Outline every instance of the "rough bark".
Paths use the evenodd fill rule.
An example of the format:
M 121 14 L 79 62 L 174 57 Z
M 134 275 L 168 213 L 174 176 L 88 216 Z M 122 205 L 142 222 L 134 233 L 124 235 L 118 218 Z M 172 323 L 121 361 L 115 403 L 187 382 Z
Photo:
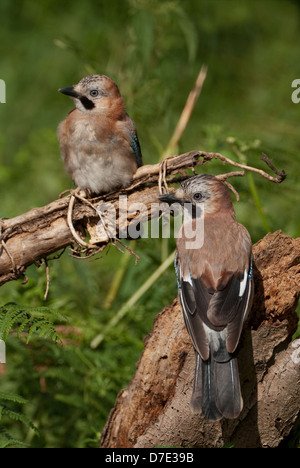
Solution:
M 139 223 L 149 219 L 151 204 L 158 201 L 159 191 L 164 189 L 168 183 L 173 183 L 186 177 L 185 169 L 193 169 L 215 159 L 244 170 L 216 176 L 223 180 L 236 175 L 241 176 L 247 170 L 254 172 L 272 182 L 281 183 L 287 175 L 282 171 L 277 171 L 268 160 L 267 164 L 278 176 L 274 177 L 259 169 L 247 166 L 232 161 L 220 154 L 200 151 L 192 151 L 181 155 L 168 157 L 158 164 L 145 166 L 139 168 L 130 187 L 118 192 L 104 195 L 91 200 L 87 203 L 76 201 L 72 214 L 74 226 L 81 235 L 82 239 L 91 238 L 96 250 L 107 245 L 109 241 L 93 237 L 95 233 L 95 226 L 100 223 L 94 207 L 102 203 L 111 203 L 115 208 L 117 215 L 117 228 L 125 226 L 134 218 L 139 217 Z M 67 219 L 68 212 L 71 196 L 57 200 L 44 207 L 33 209 L 26 213 L 11 219 L 0 218 L 0 286 L 6 282 L 23 276 L 28 266 L 46 258 L 51 254 L 75 242 L 74 236 L 71 231 Z M 128 205 L 141 202 L 148 208 L 143 216 L 132 214 L 130 218 L 119 210 L 119 195 L 128 195 Z
M 189 405 L 193 380 L 195 358 L 191 343 L 184 326 L 181 309 L 177 299 L 157 316 L 153 329 L 145 341 L 145 349 L 137 365 L 137 370 L 128 388 L 121 391 L 104 429 L 101 442 L 101 448 L 170 446 L 193 447 L 221 447 L 230 443 L 237 448 L 280 447 L 300 419 L 300 339 L 292 340 L 298 322 L 296 308 L 300 293 L 300 238 L 294 240 L 278 231 L 266 236 L 254 246 L 255 267 L 254 278 L 256 291 L 252 310 L 244 330 L 239 348 L 239 365 L 244 403 L 244 409 L 237 420 L 223 420 L 213 423 L 206 420 L 200 415 L 192 415 Z

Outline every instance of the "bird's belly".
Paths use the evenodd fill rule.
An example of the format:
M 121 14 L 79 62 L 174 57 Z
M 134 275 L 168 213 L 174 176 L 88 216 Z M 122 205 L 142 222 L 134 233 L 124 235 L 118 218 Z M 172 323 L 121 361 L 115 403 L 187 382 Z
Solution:
M 114 134 L 109 134 L 102 140 L 96 135 L 94 126 L 90 122 L 84 121 L 78 121 L 74 126 L 72 132 L 69 134 L 64 157 L 65 166 L 77 187 L 84 189 L 88 189 L 97 194 L 112 191 L 130 184 L 133 175 L 137 168 L 137 164 L 129 146 L 123 139 Z
M 89 145 L 88 147 L 80 148 L 71 152 L 69 160 L 69 172 L 75 184 L 82 189 L 88 189 L 95 193 L 100 193 L 109 192 L 129 185 L 131 181 L 134 171 L 131 164 L 126 164 L 128 158 L 119 158 L 117 152 L 106 153 L 102 148 L 92 147 L 95 145 Z

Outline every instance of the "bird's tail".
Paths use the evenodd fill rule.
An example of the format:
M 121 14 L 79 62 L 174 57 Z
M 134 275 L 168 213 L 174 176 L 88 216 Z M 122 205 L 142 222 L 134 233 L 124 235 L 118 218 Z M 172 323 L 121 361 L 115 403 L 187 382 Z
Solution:
M 191 403 L 191 408 L 194 413 L 198 413 L 202 412 L 207 419 L 215 421 L 224 417 L 230 419 L 237 418 L 243 408 L 243 402 L 241 394 L 237 360 L 238 359 L 223 349 L 215 350 L 211 347 L 210 356 L 208 360 L 204 361 L 197 352 L 196 355 L 196 364 L 194 385 Z

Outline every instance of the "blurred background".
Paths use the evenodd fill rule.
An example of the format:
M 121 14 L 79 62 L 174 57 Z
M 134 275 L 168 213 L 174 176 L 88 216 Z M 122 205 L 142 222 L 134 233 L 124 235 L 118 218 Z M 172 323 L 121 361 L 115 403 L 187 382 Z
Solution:
M 246 226 L 255 242 L 268 232 L 282 229 L 283 233 L 295 237 L 300 235 L 299 196 L 300 169 L 300 105 L 292 102 L 292 81 L 300 77 L 300 2 L 295 0 L 109 0 L 13 0 L 0 0 L 0 78 L 6 82 L 6 104 L 0 104 L 0 217 L 12 217 L 52 201 L 63 191 L 73 186 L 64 171 L 55 130 L 73 106 L 73 102 L 57 92 L 58 88 L 75 84 L 86 75 L 97 73 L 109 75 L 118 84 L 129 114 L 136 122 L 145 165 L 158 162 L 167 146 L 190 91 L 203 64 L 208 66 L 207 78 L 184 135 L 173 152 L 178 154 L 197 149 L 221 153 L 235 160 L 268 170 L 260 160 L 262 152 L 266 153 L 276 167 L 287 172 L 287 179 L 279 186 L 257 176 L 231 179 L 240 196 L 240 202 L 235 204 L 238 220 Z M 138 300 L 130 300 L 175 248 L 174 240 L 142 239 L 131 246 L 140 257 L 137 267 L 133 258 L 114 249 L 96 260 L 74 260 L 67 250 L 60 259 L 50 263 L 51 286 L 47 301 L 43 300 L 46 287 L 45 266 L 29 268 L 27 285 L 19 281 L 2 286 L 0 292 L 1 338 L 7 338 L 7 364 L 0 377 L 0 446 L 61 447 L 97 447 L 102 429 L 119 391 L 130 382 L 143 347 L 143 339 L 151 330 L 155 316 L 177 296 L 177 285 L 172 265 L 156 280 L 155 287 L 145 287 Z M 202 169 L 206 172 L 216 174 L 232 170 L 216 161 Z M 90 344 L 99 333 L 104 333 L 104 339 L 94 350 Z M 106 327 L 120 310 L 124 312 L 113 327 Z M 44 324 L 44 333 L 39 318 Z

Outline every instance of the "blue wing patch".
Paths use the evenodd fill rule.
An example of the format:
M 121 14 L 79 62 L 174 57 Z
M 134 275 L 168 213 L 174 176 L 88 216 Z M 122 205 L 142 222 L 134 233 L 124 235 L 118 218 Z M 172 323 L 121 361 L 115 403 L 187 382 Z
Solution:
M 137 163 L 138 167 L 141 167 L 143 164 L 141 149 L 138 137 L 136 133 L 135 132 L 132 136 L 131 141 L 131 146 L 133 150 Z
M 181 290 L 181 285 L 179 276 L 178 265 L 178 256 L 176 251 L 174 264 L 176 276 L 177 279 L 178 289 Z

